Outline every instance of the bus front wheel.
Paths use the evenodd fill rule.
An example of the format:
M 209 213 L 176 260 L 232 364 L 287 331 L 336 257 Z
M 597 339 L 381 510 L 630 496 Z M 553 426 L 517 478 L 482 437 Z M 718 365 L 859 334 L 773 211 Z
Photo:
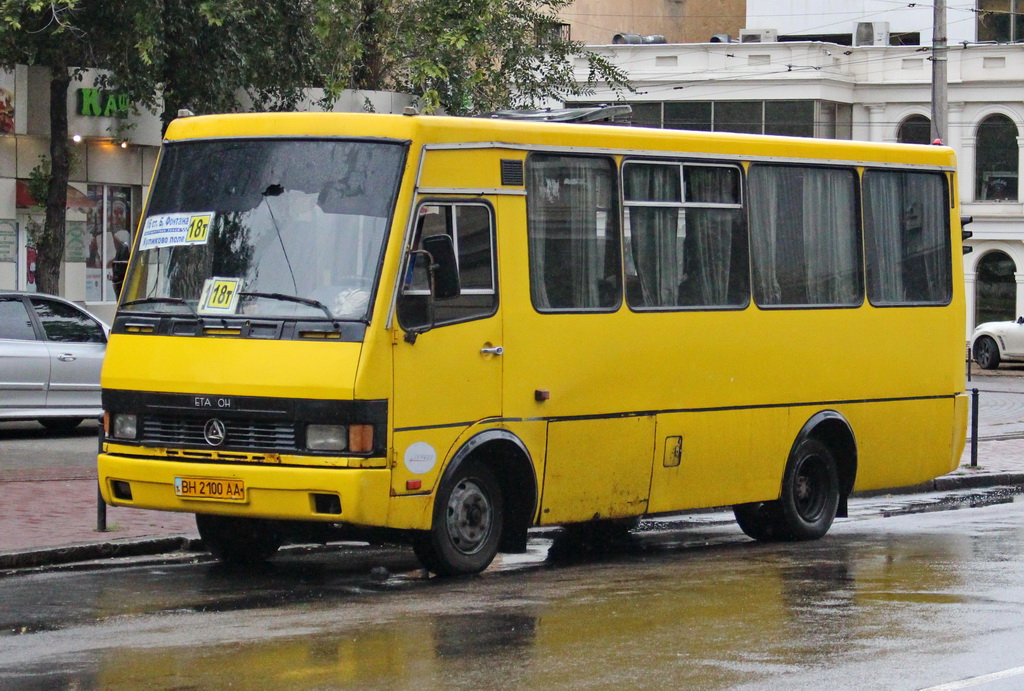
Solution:
M 837 465 L 834 455 L 829 447 L 815 438 L 802 439 L 794 448 L 784 474 L 780 498 L 773 501 L 742 504 L 733 506 L 737 522 L 745 534 L 759 541 L 794 541 L 819 539 L 827 533 L 837 513 L 840 495 Z
M 206 549 L 221 562 L 231 565 L 250 565 L 264 562 L 273 556 L 283 543 L 282 535 L 272 522 L 264 520 L 203 514 L 196 514 L 197 529 Z
M 469 460 L 441 483 L 435 502 L 431 530 L 417 533 L 413 540 L 414 551 L 425 568 L 439 576 L 453 576 L 479 573 L 489 565 L 497 553 L 500 542 L 504 515 L 504 504 L 501 489 L 494 475 L 487 466 Z

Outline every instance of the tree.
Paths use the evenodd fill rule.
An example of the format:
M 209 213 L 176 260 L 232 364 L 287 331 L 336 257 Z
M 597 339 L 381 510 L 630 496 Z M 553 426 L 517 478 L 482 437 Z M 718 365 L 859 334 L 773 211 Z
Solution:
M 622 92 L 630 89 L 625 73 L 562 33 L 557 13 L 574 0 L 364 0 L 352 3 L 319 0 L 319 32 L 325 41 L 338 43 L 338 37 L 346 37 L 332 52 L 338 59 L 329 67 L 328 82 L 337 91 L 343 88 L 394 90 L 417 94 L 424 112 L 444 111 L 454 115 L 476 114 L 500 109 L 533 107 L 547 100 L 590 94 L 597 79 Z M 588 80 L 582 84 L 576 81 L 573 63 L 581 58 L 588 64 Z
M 67 109 L 67 87 L 87 68 L 102 70 L 98 85 L 114 88 L 141 106 L 160 111 L 165 128 L 182 107 L 200 113 L 293 108 L 309 86 L 326 88 L 325 106 L 345 88 L 395 90 L 417 94 L 424 111 L 469 114 L 505 108 L 532 106 L 548 98 L 587 94 L 596 78 L 622 90 L 629 87 L 621 70 L 560 34 L 556 13 L 574 0 L 294 0 L 116 0 L 0 0 L 0 67 L 9 69 L 20 63 L 50 68 L 50 160 L 45 222 L 38 240 L 37 284 L 43 292 L 57 292 L 64 252 L 67 184 L 70 170 Z M 590 81 L 579 85 L 573 75 L 573 60 L 586 59 Z M 239 94 L 246 94 L 250 103 L 240 103 Z
M 123 0 L 116 4 L 79 0 L 4 0 L 0 5 L 0 67 L 11 70 L 16 64 L 37 65 L 49 67 L 50 125 L 49 183 L 45 200 L 45 219 L 42 230 L 37 237 L 37 278 L 39 289 L 44 292 L 57 292 L 64 253 L 67 187 L 71 165 L 68 140 L 67 94 L 71 81 L 80 76 L 82 65 L 102 67 L 108 62 L 107 56 L 128 50 L 142 60 L 146 56 L 128 39 L 133 35 L 130 17 L 143 4 L 137 0 Z M 115 26 L 113 12 L 118 14 L 117 20 L 128 19 Z M 111 31 L 117 25 L 117 32 Z
M 284 4 L 269 0 L 166 0 L 159 2 L 136 0 L 0 0 L 0 67 L 10 69 L 19 64 L 42 66 L 50 70 L 50 151 L 44 225 L 37 238 L 37 280 L 40 291 L 57 293 L 64 253 L 67 185 L 70 169 L 68 136 L 67 93 L 72 80 L 80 78 L 85 68 L 104 70 L 98 85 L 115 88 L 146 107 L 161 108 L 165 127 L 183 106 L 207 113 L 240 109 L 236 94 L 247 91 L 256 108 L 287 107 L 299 98 L 303 87 L 315 82 L 319 73 L 312 68 L 318 58 L 313 29 L 314 13 L 307 0 Z

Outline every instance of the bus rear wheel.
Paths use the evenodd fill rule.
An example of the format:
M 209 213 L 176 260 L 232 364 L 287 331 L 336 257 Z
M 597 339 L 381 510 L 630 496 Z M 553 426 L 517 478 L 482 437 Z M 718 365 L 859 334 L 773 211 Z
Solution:
M 783 477 L 781 494 L 778 500 L 737 505 L 733 507 L 737 522 L 745 534 L 759 541 L 795 541 L 819 539 L 827 533 L 837 513 L 840 495 L 837 465 L 834 455 L 829 447 L 816 439 L 808 438 L 799 442 L 793 449 Z
M 483 464 L 471 461 L 464 464 L 441 483 L 435 502 L 431 530 L 418 532 L 413 539 L 414 551 L 425 568 L 439 576 L 453 576 L 479 573 L 489 565 L 498 552 L 504 518 L 504 503 L 501 489 L 493 473 Z
M 756 502 L 734 505 L 733 509 L 735 518 L 742 531 L 748 536 L 758 541 L 767 542 L 781 539 L 781 520 L 778 501 L 770 501 L 766 502 Z
M 273 556 L 283 543 L 283 537 L 273 522 L 264 520 L 203 514 L 196 514 L 197 529 L 206 549 L 221 562 L 231 565 L 250 565 L 265 562 Z

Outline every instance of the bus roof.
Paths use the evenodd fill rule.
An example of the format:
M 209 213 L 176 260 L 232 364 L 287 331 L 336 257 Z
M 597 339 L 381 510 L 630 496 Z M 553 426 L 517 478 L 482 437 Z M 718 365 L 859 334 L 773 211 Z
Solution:
M 353 113 L 257 113 L 193 116 L 175 119 L 167 130 L 165 141 L 217 138 L 287 137 L 366 137 L 394 139 L 420 145 L 491 145 L 497 148 L 569 148 L 620 153 L 656 152 L 710 154 L 737 157 L 826 160 L 857 162 L 896 163 L 952 168 L 955 164 L 955 153 L 947 146 L 916 145 L 816 138 L 789 137 L 620 126 L 463 117 Z

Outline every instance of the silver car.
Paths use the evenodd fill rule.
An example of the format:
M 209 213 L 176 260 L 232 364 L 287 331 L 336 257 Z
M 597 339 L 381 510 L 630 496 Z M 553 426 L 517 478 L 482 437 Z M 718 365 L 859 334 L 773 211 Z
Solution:
M 36 419 L 47 429 L 63 432 L 71 431 L 86 418 L 97 418 L 102 414 L 100 374 L 110 328 L 96 317 L 72 303 L 59 297 L 35 293 L 0 291 L 0 421 Z

